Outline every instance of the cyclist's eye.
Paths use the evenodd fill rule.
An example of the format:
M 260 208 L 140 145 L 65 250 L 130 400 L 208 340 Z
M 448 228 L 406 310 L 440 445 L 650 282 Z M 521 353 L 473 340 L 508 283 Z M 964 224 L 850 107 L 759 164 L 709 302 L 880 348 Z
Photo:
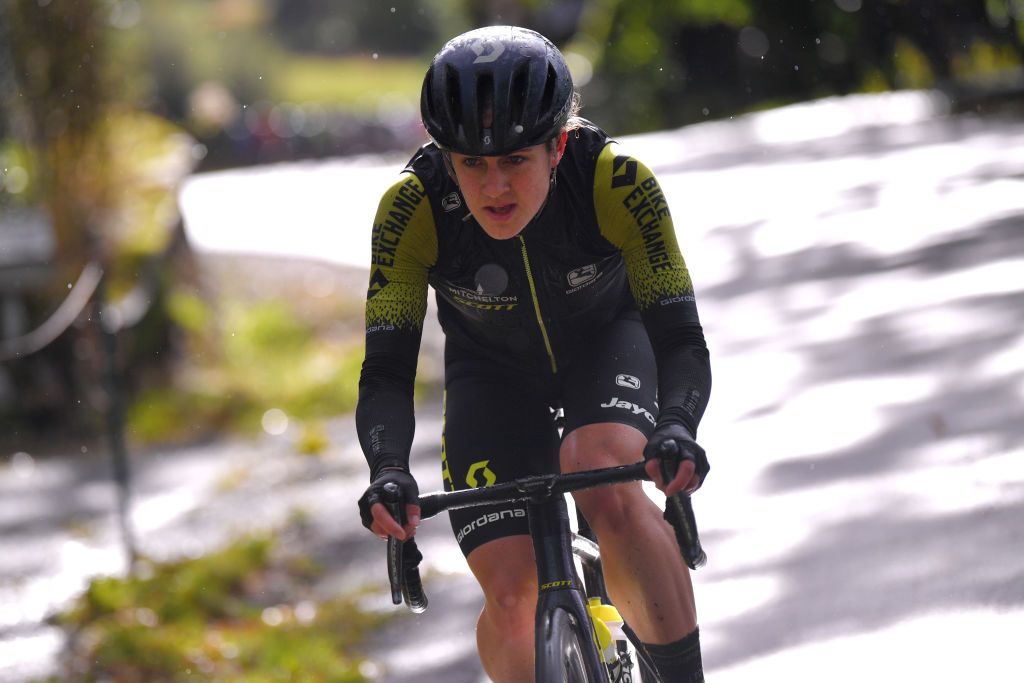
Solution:
M 479 157 L 467 157 L 462 160 L 462 165 L 468 168 L 474 168 L 480 165 L 481 161 Z
M 516 166 L 521 164 L 525 162 L 526 158 L 520 155 L 511 155 L 506 157 L 505 158 L 505 162 L 510 165 Z

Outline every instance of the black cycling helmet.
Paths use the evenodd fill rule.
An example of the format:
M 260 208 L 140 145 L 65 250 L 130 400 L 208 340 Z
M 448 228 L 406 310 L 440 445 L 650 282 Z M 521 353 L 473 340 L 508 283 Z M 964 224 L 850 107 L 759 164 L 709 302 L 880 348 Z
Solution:
M 515 150 L 545 142 L 559 133 L 567 121 L 573 102 L 573 86 L 570 72 L 561 53 L 549 40 L 535 31 L 513 26 L 492 26 L 471 31 L 452 38 L 435 56 L 425 77 L 421 94 L 421 116 L 426 130 L 440 148 L 472 156 L 490 156 L 507 154 Z M 484 128 L 484 112 L 487 107 L 493 112 L 490 127 Z

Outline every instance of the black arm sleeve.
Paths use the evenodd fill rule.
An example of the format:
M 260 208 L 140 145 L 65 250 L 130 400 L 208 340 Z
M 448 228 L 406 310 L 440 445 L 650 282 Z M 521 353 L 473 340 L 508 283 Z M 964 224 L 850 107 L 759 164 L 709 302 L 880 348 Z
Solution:
M 711 386 L 710 360 L 701 325 L 697 323 L 689 323 L 652 338 L 658 369 L 659 393 L 659 413 L 658 424 L 675 423 L 683 425 L 696 437 L 698 425 L 708 404 Z
M 360 445 L 370 467 L 371 481 L 382 468 L 390 466 L 408 467 L 409 455 L 415 427 L 413 400 L 418 348 L 420 340 L 419 335 L 408 333 L 403 340 L 390 339 L 387 350 L 374 352 L 368 339 L 368 349 L 359 380 L 359 395 L 356 413 L 356 424 Z

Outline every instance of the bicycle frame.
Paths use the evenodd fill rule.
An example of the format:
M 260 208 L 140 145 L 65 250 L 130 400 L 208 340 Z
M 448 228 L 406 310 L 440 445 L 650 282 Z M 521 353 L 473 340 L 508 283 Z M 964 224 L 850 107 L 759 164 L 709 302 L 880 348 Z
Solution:
M 500 502 L 527 501 L 528 517 L 535 553 L 538 576 L 538 597 L 536 613 L 536 648 L 539 653 L 547 633 L 547 621 L 558 608 L 564 609 L 582 624 L 588 633 L 594 634 L 584 590 L 580 585 L 573 561 L 573 545 L 567 505 L 563 494 L 592 487 L 649 479 L 642 461 L 635 464 L 566 474 L 555 474 L 527 477 L 488 487 L 420 495 L 421 519 L 426 519 L 448 510 Z M 403 598 L 413 611 L 423 611 L 427 603 L 418 575 L 419 553 L 413 540 L 403 543 L 390 538 L 388 555 L 393 601 L 399 605 Z M 685 561 L 692 569 L 702 565 L 706 558 L 700 545 L 689 496 L 678 496 L 667 500 L 666 518 L 672 523 Z M 607 680 L 607 671 L 592 637 L 584 645 L 585 666 L 593 680 Z M 588 560 L 592 566 L 599 561 L 593 550 L 578 544 L 589 583 L 594 582 L 590 594 L 603 594 L 600 573 L 587 570 Z M 388 497 L 388 486 L 392 486 L 391 495 L 398 496 L 397 485 L 386 485 L 386 502 L 398 520 L 404 507 L 397 497 Z M 411 547 L 414 561 L 403 560 L 403 546 Z M 636 636 L 629 638 L 639 647 Z

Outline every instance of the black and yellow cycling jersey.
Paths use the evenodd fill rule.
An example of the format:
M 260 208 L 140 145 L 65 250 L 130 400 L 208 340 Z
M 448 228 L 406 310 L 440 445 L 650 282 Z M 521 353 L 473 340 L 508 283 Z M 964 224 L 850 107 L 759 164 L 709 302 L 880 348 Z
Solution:
M 653 173 L 642 163 L 624 153 L 601 129 L 587 125 L 571 133 L 549 196 L 541 211 L 514 239 L 494 240 L 475 222 L 437 147 L 430 143 L 419 150 L 381 200 L 373 228 L 371 270 L 366 307 L 366 355 L 361 376 L 357 423 L 361 443 L 374 472 L 383 465 L 407 460 L 413 430 L 412 391 L 428 287 L 435 289 L 439 319 L 450 355 L 462 352 L 535 377 L 556 379 L 604 327 L 627 311 L 639 311 L 656 355 L 661 419 L 678 421 L 695 432 L 710 390 L 710 370 L 690 277 L 679 248 L 666 198 Z

